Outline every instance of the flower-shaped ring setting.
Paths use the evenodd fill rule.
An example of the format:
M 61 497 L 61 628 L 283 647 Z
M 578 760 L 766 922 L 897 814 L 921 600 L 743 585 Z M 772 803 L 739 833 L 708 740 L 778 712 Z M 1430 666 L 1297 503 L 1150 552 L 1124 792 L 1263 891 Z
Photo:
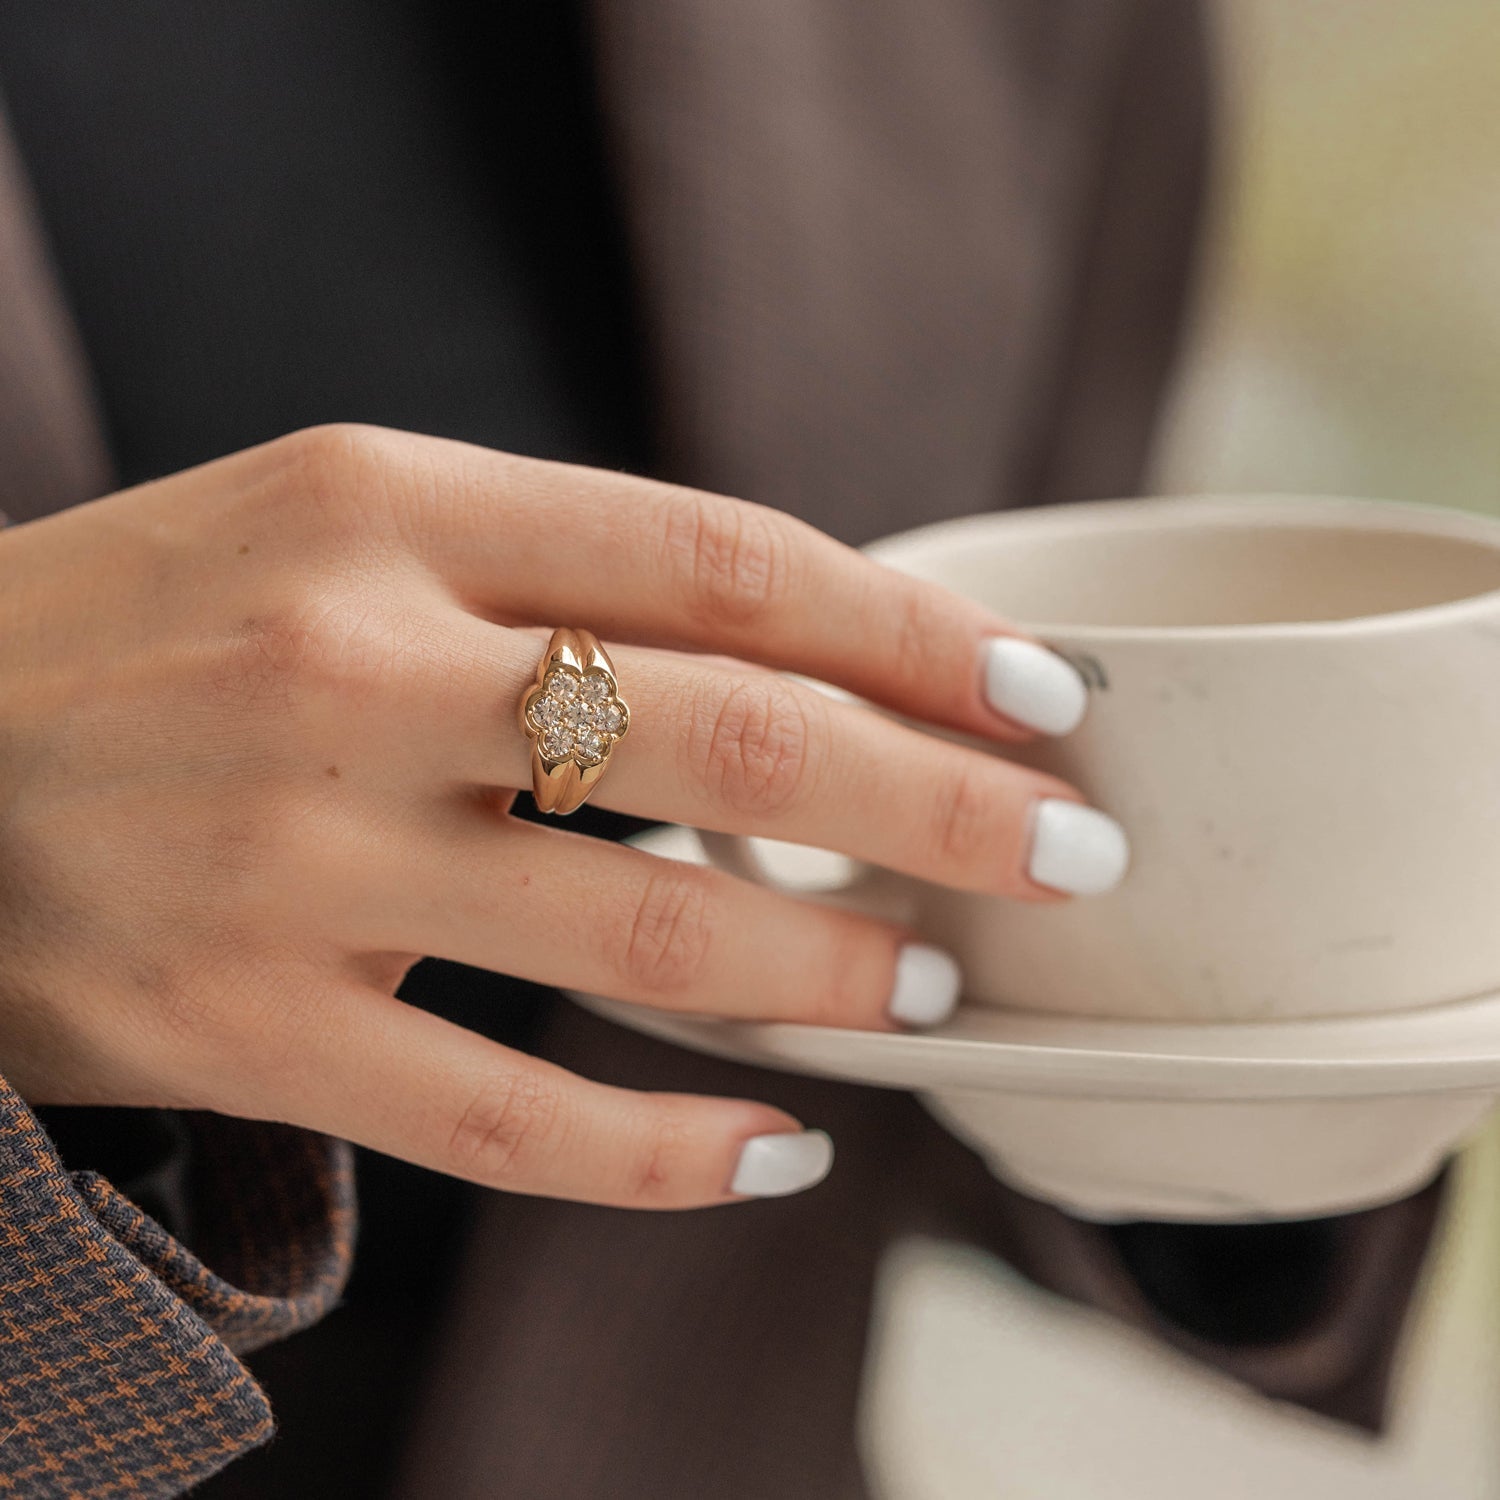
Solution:
M 538 669 L 536 683 L 524 694 L 519 710 L 521 727 L 532 743 L 533 793 L 541 811 L 565 816 L 580 807 L 608 768 L 615 744 L 627 734 L 630 722 L 629 708 L 620 697 L 612 663 L 597 638 L 586 630 L 556 629 Z

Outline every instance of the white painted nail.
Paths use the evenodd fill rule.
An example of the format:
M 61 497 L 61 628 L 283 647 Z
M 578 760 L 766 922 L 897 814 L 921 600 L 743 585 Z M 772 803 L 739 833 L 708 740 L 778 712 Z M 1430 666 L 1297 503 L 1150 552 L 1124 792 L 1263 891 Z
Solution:
M 983 690 L 988 703 L 997 713 L 1048 735 L 1065 735 L 1080 723 L 1087 708 L 1088 692 L 1085 681 L 1075 668 L 1056 653 L 1036 643 L 1011 637 L 996 637 L 986 643 L 983 658 Z
M 1113 889 L 1123 879 L 1129 864 L 1129 845 L 1124 831 L 1116 821 L 1096 809 L 1064 799 L 1043 799 L 1035 805 L 1028 873 L 1033 883 L 1073 895 L 1099 894 Z
M 831 1138 L 821 1130 L 810 1130 L 797 1133 L 780 1133 L 753 1137 L 744 1143 L 729 1189 L 734 1194 L 759 1197 L 785 1196 L 810 1188 L 823 1179 L 831 1168 L 834 1153 Z
M 948 1019 L 957 1005 L 962 976 L 956 962 L 947 952 L 933 946 L 912 943 L 903 947 L 898 955 L 894 984 L 887 1012 L 893 1020 L 910 1027 L 932 1027 Z

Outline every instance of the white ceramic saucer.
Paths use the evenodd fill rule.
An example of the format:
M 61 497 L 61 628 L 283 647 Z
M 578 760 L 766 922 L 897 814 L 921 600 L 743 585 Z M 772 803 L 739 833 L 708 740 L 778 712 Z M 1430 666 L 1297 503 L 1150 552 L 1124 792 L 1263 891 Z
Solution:
M 1500 992 L 1465 1001 L 1367 1017 L 1233 1024 L 1123 1022 L 1011 1012 L 963 1005 L 950 1023 L 925 1034 L 872 1033 L 789 1023 L 745 1023 L 668 1013 L 583 995 L 572 998 L 613 1021 L 690 1048 L 762 1066 L 916 1090 L 959 1088 L 1111 1099 L 1240 1101 L 1347 1098 L 1458 1091 L 1500 1092 Z M 653 830 L 631 841 L 647 852 L 691 862 L 705 862 L 694 832 L 676 827 Z
M 1020 1093 L 1112 1099 L 1241 1101 L 1372 1097 L 1452 1091 L 1500 1092 L 1500 996 L 1381 1017 L 1221 1027 L 1116 1023 L 1005 1013 L 982 1007 L 961 1007 L 950 1023 L 927 1035 L 854 1033 L 827 1027 L 733 1022 L 665 1013 L 576 993 L 573 998 L 608 1019 L 692 1049 L 762 1066 L 914 1090 L 938 1088 L 1001 1089 Z
M 761 1066 L 919 1091 L 941 1119 L 1020 1185 L 1093 1217 L 1262 1218 L 1328 1212 L 1388 1200 L 1419 1185 L 1500 1096 L 1500 993 L 1465 1001 L 1367 1017 L 1237 1024 L 1113 1022 L 963 1006 L 946 1026 L 926 1034 L 869 1033 L 814 1026 L 733 1022 L 662 1012 L 581 994 L 573 999 L 611 1020 L 689 1048 Z M 690 830 L 663 827 L 632 841 L 654 855 L 703 863 L 702 845 Z

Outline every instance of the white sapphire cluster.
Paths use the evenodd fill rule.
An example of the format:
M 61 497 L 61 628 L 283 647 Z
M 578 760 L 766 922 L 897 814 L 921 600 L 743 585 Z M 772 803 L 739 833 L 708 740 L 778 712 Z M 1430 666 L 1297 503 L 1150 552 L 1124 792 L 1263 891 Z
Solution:
M 560 763 L 570 759 L 582 766 L 596 765 L 604 759 L 615 741 L 626 733 L 629 721 L 628 710 L 616 695 L 610 675 L 594 667 L 582 673 L 562 664 L 551 667 L 543 684 L 530 695 L 525 716 L 538 735 L 541 752 L 547 762 Z

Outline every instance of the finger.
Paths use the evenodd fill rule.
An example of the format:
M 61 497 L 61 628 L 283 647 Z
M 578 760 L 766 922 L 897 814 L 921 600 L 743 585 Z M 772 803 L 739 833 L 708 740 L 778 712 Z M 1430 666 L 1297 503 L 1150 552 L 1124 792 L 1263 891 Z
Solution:
M 518 1053 L 377 991 L 339 989 L 306 1008 L 294 1044 L 281 1049 L 286 1060 L 274 1070 L 239 1069 L 224 1107 L 231 1113 L 278 1118 L 331 1134 L 431 1169 L 506 1191 L 642 1209 L 688 1208 L 799 1191 L 821 1179 L 831 1163 L 831 1143 L 782 1112 L 751 1101 L 634 1092 L 584 1080 L 546 1062 Z
M 1107 890 L 1124 875 L 1125 837 L 1110 818 L 1084 806 L 1078 790 L 1047 774 L 916 730 L 855 704 L 834 700 L 779 673 L 730 671 L 694 657 L 644 648 L 611 647 L 622 696 L 630 707 L 630 728 L 593 795 L 595 803 L 643 817 L 815 845 L 952 887 L 1038 900 Z M 464 665 L 432 678 L 433 701 L 422 710 L 421 722 L 443 724 L 449 732 L 433 750 L 433 765 L 462 780 L 511 786 L 530 786 L 530 744 L 516 724 L 515 711 L 545 648 L 529 634 L 500 630 L 454 610 L 451 660 Z
M 692 1013 L 885 1030 L 946 1020 L 957 1002 L 960 974 L 951 959 L 895 926 L 853 913 L 803 902 L 716 871 L 556 829 L 453 809 L 425 811 L 404 830 L 389 830 L 391 858 L 360 870 L 344 939 L 358 949 L 418 952 L 561 987 Z
M 1003 740 L 1070 731 L 1086 710 L 1087 686 L 1068 662 L 1025 638 L 994 612 L 936 585 L 897 573 L 782 512 L 714 495 L 604 471 L 524 459 L 438 439 L 403 439 L 419 446 L 398 468 L 408 477 L 403 489 L 420 553 L 465 606 L 507 623 L 572 624 L 615 639 L 723 652 L 827 681 L 918 718 Z

